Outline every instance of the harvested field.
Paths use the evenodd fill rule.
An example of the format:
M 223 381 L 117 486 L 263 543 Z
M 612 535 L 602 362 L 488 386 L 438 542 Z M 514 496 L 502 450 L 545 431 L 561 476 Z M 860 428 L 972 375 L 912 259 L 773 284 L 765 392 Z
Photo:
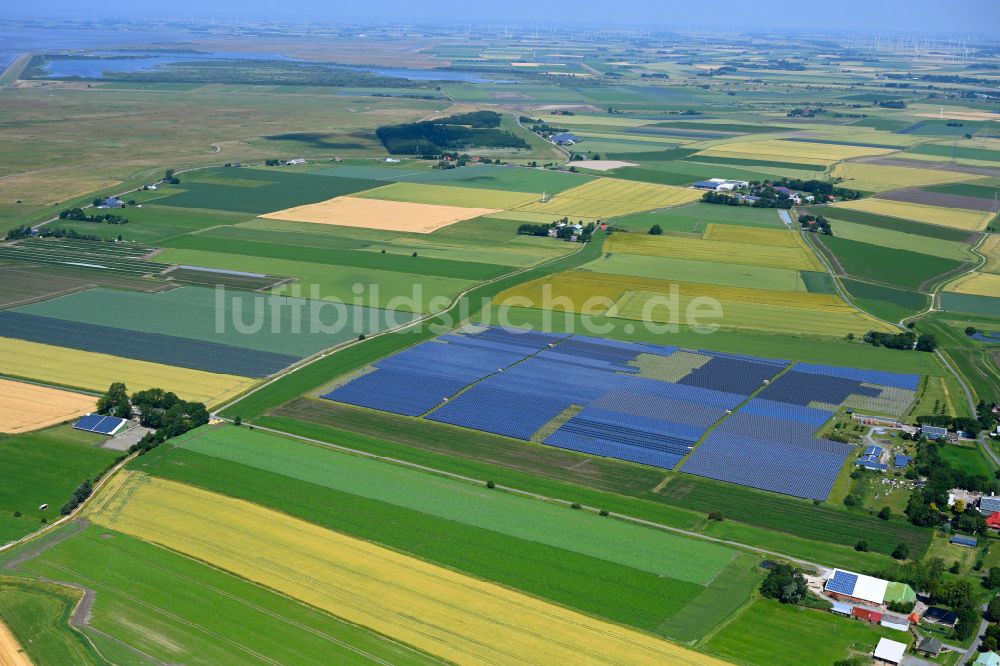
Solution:
M 974 272 L 960 278 L 953 283 L 947 286 L 947 291 L 958 293 L 992 297 L 1000 297 L 1000 275 L 989 273 Z
M 92 396 L 26 383 L 0 379 L 0 433 L 20 433 L 38 429 L 78 417 L 93 411 L 96 405 L 96 399 Z
M 167 547 L 276 590 L 355 623 L 457 663 L 607 663 L 628 655 L 634 662 L 712 664 L 718 661 L 665 642 L 549 604 L 491 583 L 480 581 L 246 502 L 133 472 L 107 488 L 93 505 L 92 521 Z
M 947 208 L 976 211 L 996 212 L 996 205 L 994 201 L 973 197 L 914 189 L 904 189 L 878 195 L 880 199 Z
M 32 662 L 27 656 L 26 653 L 4 622 L 0 619 L 0 666 L 31 666 Z
M 791 248 L 801 248 L 801 242 L 798 238 L 798 234 L 784 229 L 753 228 L 733 225 L 710 223 L 703 236 L 707 240 L 723 241 Z
M 893 217 L 906 219 L 958 229 L 973 231 L 978 231 L 983 229 L 994 215 L 971 211 L 930 206 L 913 203 L 906 203 L 881 199 L 864 199 L 834 205 L 832 209 L 839 209 L 863 211 Z
M 576 167 L 604 172 L 624 167 L 634 167 L 639 165 L 634 163 L 618 160 L 580 160 L 573 163 Z
M 466 208 L 489 208 L 495 210 L 514 208 L 538 199 L 539 194 L 528 192 L 512 192 L 498 189 L 452 186 L 418 183 L 401 182 L 376 188 L 356 195 L 360 198 Z
M 771 267 L 796 270 L 823 271 L 823 266 L 811 251 L 802 242 L 798 235 L 788 234 L 797 242 L 795 247 L 779 247 L 742 242 L 709 240 L 694 238 L 659 236 L 640 234 L 614 234 L 605 244 L 606 252 L 655 256 Z
M 547 202 L 535 201 L 518 206 L 518 211 L 554 214 L 558 216 L 580 217 L 593 219 L 613 217 L 655 209 L 681 205 L 699 200 L 703 194 L 693 189 L 606 178 L 601 178 L 557 195 Z
M 418 233 L 429 233 L 459 221 L 498 212 L 502 209 L 484 208 L 472 208 L 353 197 L 339 197 L 327 201 L 283 210 L 261 216 L 270 219 L 361 228 L 380 229 Z
M 105 391 L 112 382 L 124 381 L 131 391 L 159 388 L 172 391 L 187 400 L 201 401 L 210 406 L 218 404 L 248 389 L 256 382 L 252 379 L 174 367 L 142 361 L 0 337 L 0 374 L 96 391 Z

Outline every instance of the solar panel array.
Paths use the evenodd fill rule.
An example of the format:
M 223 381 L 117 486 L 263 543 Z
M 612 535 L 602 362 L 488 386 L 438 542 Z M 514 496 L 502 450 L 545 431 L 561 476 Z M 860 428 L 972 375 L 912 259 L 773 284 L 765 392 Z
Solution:
M 75 423 L 73 427 L 80 430 L 101 434 L 110 435 L 117 431 L 127 420 L 116 417 L 97 414 L 90 414 L 81 418 Z
M 344 403 L 410 416 L 419 416 L 440 404 L 466 387 L 504 369 L 564 337 L 556 334 L 518 333 L 501 329 L 472 330 L 466 334 L 453 334 L 420 344 L 375 363 L 377 369 L 323 396 Z
M 471 333 L 445 335 L 379 362 L 376 369 L 323 397 L 342 402 L 437 421 L 525 440 L 538 436 L 547 445 L 672 469 L 708 428 L 786 366 L 786 362 L 743 358 L 730 355 L 685 351 L 706 356 L 706 363 L 674 383 L 642 375 L 635 359 L 641 355 L 667 357 L 678 351 L 678 347 L 605 340 L 583 336 L 564 337 L 547 334 L 515 334 L 498 327 Z M 546 437 L 538 432 L 557 425 Z
M 812 437 L 846 400 L 879 399 L 890 389 L 904 395 L 918 385 L 918 376 L 801 363 L 775 380 L 789 362 L 676 347 L 534 332 L 522 333 L 494 327 L 444 335 L 378 362 L 374 370 L 323 396 L 329 399 L 526 440 L 536 438 L 551 446 L 673 469 L 712 425 L 719 424 L 686 461 L 683 472 L 804 498 L 825 499 L 852 449 L 850 445 Z M 732 415 L 726 416 L 769 380 L 773 381 Z M 675 352 L 680 362 L 669 361 Z
M 849 399 L 864 396 L 879 397 L 887 388 L 900 391 L 919 385 L 919 376 L 808 364 L 797 364 L 793 370 L 781 376 L 715 429 L 689 458 L 683 467 L 683 471 L 699 476 L 810 499 L 826 500 L 846 459 L 853 452 L 851 445 L 816 438 L 812 435 L 835 414 L 835 409 Z M 886 465 L 879 462 L 880 452 L 861 459 L 858 464 L 873 469 L 886 469 Z
M 853 596 L 854 591 L 859 577 L 857 574 L 837 569 L 831 578 L 826 581 L 826 591 L 842 594 L 848 596 Z

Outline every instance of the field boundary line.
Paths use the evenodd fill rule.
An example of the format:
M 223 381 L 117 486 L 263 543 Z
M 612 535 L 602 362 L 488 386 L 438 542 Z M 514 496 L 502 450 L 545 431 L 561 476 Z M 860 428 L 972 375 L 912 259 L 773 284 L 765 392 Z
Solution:
M 782 553 L 688 530 L 616 512 L 608 512 L 608 516 L 630 523 L 739 549 L 746 552 L 773 557 L 805 566 L 820 572 L 833 571 L 830 567 Z M 486 486 L 486 480 L 443 470 L 393 457 L 373 453 L 317 439 L 285 432 L 281 430 L 264 426 L 254 425 L 255 429 L 319 446 L 370 459 L 397 465 L 476 485 Z M 495 488 L 512 494 L 571 508 L 575 506 L 592 513 L 600 513 L 599 508 L 495 483 Z

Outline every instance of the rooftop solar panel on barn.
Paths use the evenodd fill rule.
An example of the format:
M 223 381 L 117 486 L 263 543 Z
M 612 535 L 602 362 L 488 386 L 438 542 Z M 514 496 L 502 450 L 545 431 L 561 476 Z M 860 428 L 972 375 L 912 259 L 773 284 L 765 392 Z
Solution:
M 857 574 L 837 569 L 832 577 L 826 583 L 826 591 L 833 592 L 848 596 L 852 596 L 859 577 Z
M 119 431 L 128 421 L 117 417 L 92 414 L 83 417 L 76 422 L 73 427 L 80 430 L 107 435 L 113 435 Z

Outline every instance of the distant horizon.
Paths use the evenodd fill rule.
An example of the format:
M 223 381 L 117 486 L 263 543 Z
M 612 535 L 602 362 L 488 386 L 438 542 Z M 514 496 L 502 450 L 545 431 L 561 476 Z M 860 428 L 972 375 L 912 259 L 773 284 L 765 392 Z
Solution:
M 616 4 L 613 18 L 606 15 L 606 5 L 582 1 L 550 0 L 540 14 L 535 3 L 513 0 L 498 6 L 472 6 L 452 0 L 437 0 L 421 4 L 418 9 L 403 0 L 368 0 L 364 15 L 354 9 L 333 9 L 319 0 L 287 0 L 278 6 L 263 0 L 177 0 L 169 5 L 136 5 L 120 0 L 51 0 L 42 5 L 8 6 L 0 9 L 0 18 L 21 20 L 118 21 L 125 24 L 155 21 L 170 23 L 218 23 L 222 25 L 263 22 L 290 25 L 309 23 L 321 25 L 349 22 L 388 25 L 424 25 L 486 28 L 507 25 L 516 29 L 603 28 L 608 31 L 638 29 L 646 31 L 697 30 L 745 34 L 763 31 L 773 34 L 792 29 L 818 34 L 852 33 L 986 38 L 1000 41 L 995 26 L 1000 25 L 1000 3 L 981 1 L 951 3 L 909 2 L 905 0 L 842 0 L 832 12 L 829 5 L 763 0 L 749 5 L 733 0 L 716 0 L 710 17 L 679 0 L 624 0 Z

